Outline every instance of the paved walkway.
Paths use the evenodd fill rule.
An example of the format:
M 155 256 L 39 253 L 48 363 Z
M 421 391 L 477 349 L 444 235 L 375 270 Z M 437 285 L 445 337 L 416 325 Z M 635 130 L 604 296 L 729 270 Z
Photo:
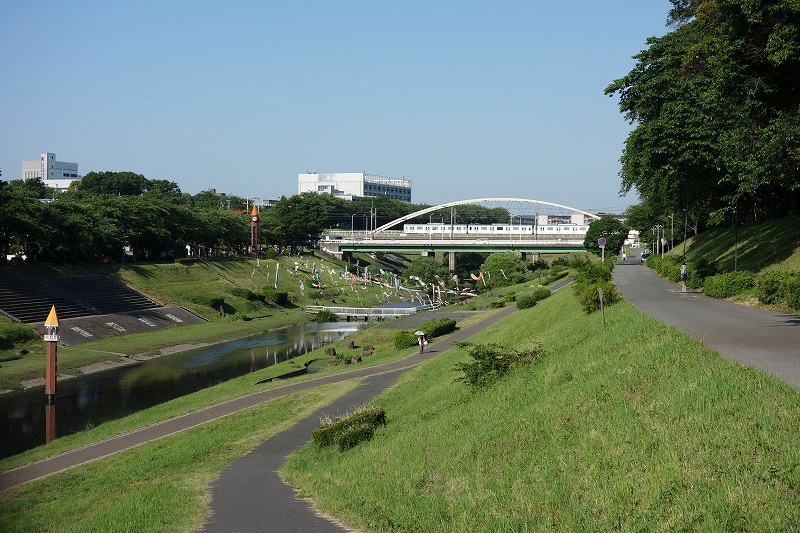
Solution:
M 361 368 L 350 371 L 289 384 L 273 389 L 262 391 L 214 405 L 204 409 L 148 426 L 11 470 L 0 472 L 0 492 L 90 462 L 197 426 L 292 393 L 331 383 L 408 370 L 437 354 L 446 351 L 455 342 L 463 341 L 507 316 L 515 310 L 513 306 L 501 310 L 493 315 L 440 341 L 431 343 L 424 354 L 415 354 L 391 363 Z M 303 444 L 309 440 L 311 434 L 307 432 Z
M 696 291 L 681 293 L 679 285 L 663 278 L 641 263 L 637 255 L 618 265 L 614 271 L 614 278 L 623 297 L 642 311 L 658 320 L 672 325 L 716 351 L 724 357 L 738 361 L 744 365 L 764 370 L 793 385 L 800 386 L 800 316 L 763 310 L 708 297 Z

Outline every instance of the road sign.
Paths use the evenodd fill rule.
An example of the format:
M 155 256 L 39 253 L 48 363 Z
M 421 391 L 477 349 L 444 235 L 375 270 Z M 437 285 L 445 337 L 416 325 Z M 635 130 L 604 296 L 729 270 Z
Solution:
M 599 246 L 602 248 L 604 248 L 606 244 L 606 240 L 604 237 L 600 237 L 597 241 Z

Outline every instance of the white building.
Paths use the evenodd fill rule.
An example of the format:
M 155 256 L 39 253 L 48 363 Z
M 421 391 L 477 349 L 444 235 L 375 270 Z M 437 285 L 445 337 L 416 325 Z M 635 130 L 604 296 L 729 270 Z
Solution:
M 412 184 L 411 180 L 384 177 L 362 172 L 358 173 L 303 173 L 298 175 L 298 195 L 308 191 L 322 194 L 328 194 L 350 200 L 354 198 L 386 196 L 390 198 L 407 202 L 411 202 L 411 192 Z
M 59 191 L 66 191 L 71 183 L 82 178 L 78 173 L 78 164 L 74 163 L 58 161 L 54 153 L 42 152 L 39 160 L 24 160 L 22 163 L 22 180 L 40 178 L 45 185 Z

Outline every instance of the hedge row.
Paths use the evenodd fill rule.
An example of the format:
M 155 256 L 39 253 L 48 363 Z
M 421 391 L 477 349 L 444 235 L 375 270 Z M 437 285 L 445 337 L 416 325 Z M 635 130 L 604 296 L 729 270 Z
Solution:
M 289 300 L 287 292 L 278 291 L 271 287 L 264 287 L 263 292 L 265 299 L 278 305 L 283 307 L 287 305 Z
M 439 318 L 423 323 L 418 329 L 424 332 L 426 338 L 430 339 L 448 334 L 456 330 L 457 323 L 455 320 L 447 318 Z M 418 339 L 414 332 L 407 330 L 401 330 L 395 334 L 394 341 L 395 348 L 402 349 L 409 348 L 418 344 Z
M 543 288 L 535 289 L 532 294 L 525 295 L 521 296 L 516 299 L 517 309 L 524 309 L 532 307 L 539 301 L 544 299 L 550 296 L 551 294 L 550 290 Z
M 744 271 L 713 275 L 705 279 L 703 285 L 705 294 L 712 297 L 719 298 L 728 298 L 746 291 L 752 289 L 755 283 L 755 276 L 752 272 Z
M 313 441 L 321 447 L 326 447 L 336 445 L 342 451 L 349 449 L 363 441 L 371 439 L 377 426 L 386 424 L 386 414 L 383 408 L 375 406 L 365 406 L 342 417 L 337 417 L 327 421 L 312 432 Z
M 787 307 L 793 311 L 800 312 L 800 271 L 773 270 L 762 273 L 758 279 L 756 287 L 756 293 L 760 303 L 768 305 L 779 305 Z
M 214 309 L 219 309 L 219 307 L 224 305 L 224 298 L 220 296 L 211 295 L 207 294 L 200 294 L 194 296 L 193 301 L 199 305 L 206 305 Z

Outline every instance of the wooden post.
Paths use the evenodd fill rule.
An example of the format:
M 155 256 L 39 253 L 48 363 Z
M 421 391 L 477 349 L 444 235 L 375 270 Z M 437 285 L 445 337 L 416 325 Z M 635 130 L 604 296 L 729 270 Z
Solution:
M 603 292 L 602 287 L 598 287 L 598 291 L 599 301 L 602 319 L 602 322 L 604 329 L 606 325 L 605 320 L 604 310 L 603 299 Z

